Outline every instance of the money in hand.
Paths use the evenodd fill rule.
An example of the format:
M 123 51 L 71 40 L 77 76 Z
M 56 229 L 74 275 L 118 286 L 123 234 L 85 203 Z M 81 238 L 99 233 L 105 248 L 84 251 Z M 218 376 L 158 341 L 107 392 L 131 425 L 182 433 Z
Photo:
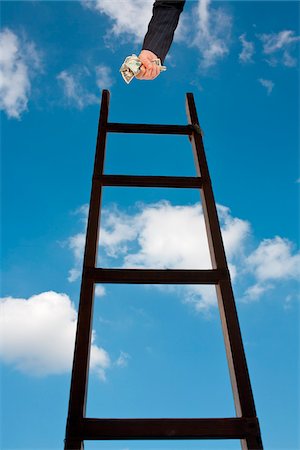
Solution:
M 126 57 L 126 58 L 122 65 L 120 69 L 121 74 L 124 80 L 128 85 L 134 77 L 140 72 L 140 70 L 142 63 L 135 53 L 130 56 Z M 160 67 L 160 71 L 165 71 L 166 67 L 161 65 L 161 62 L 159 58 L 153 60 L 153 62 L 159 66 Z

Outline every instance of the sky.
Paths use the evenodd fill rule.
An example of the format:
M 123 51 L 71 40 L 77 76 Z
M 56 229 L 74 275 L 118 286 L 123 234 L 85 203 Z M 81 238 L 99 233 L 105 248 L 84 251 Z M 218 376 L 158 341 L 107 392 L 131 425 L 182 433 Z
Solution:
M 166 62 L 167 70 L 152 82 L 134 80 L 126 86 L 118 70 L 126 56 L 139 53 L 152 9 L 152 0 L 85 0 L 81 1 L 1 1 L 0 46 L 1 168 L 1 314 L 0 318 L 1 416 L 0 448 L 4 450 L 63 449 L 83 253 L 101 93 L 103 88 L 111 91 L 110 122 L 186 124 L 185 92 L 194 93 L 227 255 L 256 406 L 265 450 L 295 450 L 300 448 L 299 423 L 299 189 L 299 2 L 188 0 Z M 231 417 L 235 415 L 215 290 L 204 286 L 164 286 L 98 285 L 96 290 L 87 409 L 87 417 Z M 198 190 L 107 188 L 103 192 L 98 267 L 211 268 Z M 196 175 L 190 144 L 185 136 L 108 135 L 105 174 Z M 240 449 L 239 441 L 85 442 L 86 450 Z

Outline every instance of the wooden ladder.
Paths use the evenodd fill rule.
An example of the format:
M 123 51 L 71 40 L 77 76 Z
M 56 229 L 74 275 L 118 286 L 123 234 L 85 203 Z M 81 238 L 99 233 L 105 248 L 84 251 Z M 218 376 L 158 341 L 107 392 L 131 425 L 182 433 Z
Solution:
M 208 168 L 193 93 L 186 93 L 187 125 L 128 124 L 108 122 L 110 92 L 104 89 L 102 96 L 87 228 L 76 336 L 66 431 L 65 450 L 83 450 L 85 440 L 114 440 L 219 439 L 241 439 L 242 450 L 263 450 L 262 442 L 243 345 L 229 272 Z M 85 412 L 86 406 L 94 295 L 95 283 L 150 284 L 211 284 L 216 286 L 217 297 L 237 417 L 227 418 L 199 418 L 127 419 L 87 418 Z M 96 267 L 102 190 L 103 186 L 194 188 L 200 188 L 203 211 L 207 233 L 212 266 L 212 270 L 165 270 L 143 269 L 105 269 Z M 141 133 L 187 135 L 191 141 L 198 177 L 107 175 L 103 174 L 107 133 Z

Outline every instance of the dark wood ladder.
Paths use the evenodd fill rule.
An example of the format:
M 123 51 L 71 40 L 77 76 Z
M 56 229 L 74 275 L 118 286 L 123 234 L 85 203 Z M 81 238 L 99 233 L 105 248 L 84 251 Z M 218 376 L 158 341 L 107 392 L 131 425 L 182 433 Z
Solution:
M 259 423 L 257 417 L 233 293 L 207 162 L 193 94 L 186 93 L 187 125 L 126 124 L 108 122 L 110 92 L 104 89 L 102 96 L 88 220 L 75 345 L 65 443 L 65 450 L 83 450 L 85 440 L 110 440 L 219 439 L 240 439 L 243 450 L 263 450 Z M 128 419 L 86 418 L 86 405 L 95 283 L 152 284 L 212 284 L 216 286 L 217 297 L 237 417 L 229 418 L 196 418 Z M 193 188 L 200 189 L 203 210 L 212 264 L 212 270 L 165 270 L 143 269 L 104 269 L 96 267 L 102 189 L 105 186 Z M 198 177 L 107 175 L 103 174 L 107 133 L 141 133 L 187 135 L 191 141 Z

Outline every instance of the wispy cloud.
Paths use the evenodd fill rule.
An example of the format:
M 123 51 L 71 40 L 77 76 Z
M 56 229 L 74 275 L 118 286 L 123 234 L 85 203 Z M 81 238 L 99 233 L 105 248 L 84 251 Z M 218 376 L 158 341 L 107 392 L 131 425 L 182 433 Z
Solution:
M 224 8 L 212 6 L 211 0 L 199 0 L 194 9 L 193 16 L 196 33 L 193 39 L 189 38 L 191 45 L 196 47 L 199 49 L 201 57 L 201 66 L 204 70 L 214 65 L 219 61 L 229 54 L 229 46 L 231 37 L 232 21 L 232 17 Z
M 118 37 L 122 35 L 125 37 L 129 36 L 134 39 L 134 43 L 141 43 L 142 40 L 146 32 L 148 24 L 152 14 L 152 10 L 153 0 L 129 0 L 120 2 L 108 0 L 84 0 L 80 3 L 85 7 L 102 14 L 106 15 L 111 20 L 112 24 L 107 33 Z
M 108 67 L 104 65 L 99 65 L 95 67 L 96 77 L 96 83 L 98 87 L 102 90 L 103 89 L 108 89 L 114 84 L 114 80 L 111 74 L 111 69 Z
M 128 353 L 121 351 L 119 356 L 117 360 L 115 361 L 115 365 L 122 368 L 127 367 L 129 359 L 130 359 L 130 355 Z
M 97 284 L 95 288 L 95 296 L 98 297 L 102 297 L 106 295 L 106 292 L 105 287 L 99 284 Z
M 30 42 L 24 38 L 19 38 L 11 29 L 7 28 L 0 32 L 0 108 L 5 111 L 8 117 L 19 119 L 24 112 L 28 110 L 28 103 L 31 90 L 31 84 L 33 76 L 42 69 L 41 56 L 33 42 Z
M 248 302 L 249 301 L 255 301 L 259 299 L 262 295 L 271 289 L 274 288 L 274 285 L 270 283 L 266 284 L 264 284 L 256 283 L 246 289 L 244 295 L 243 300 Z
M 288 67 L 295 67 L 297 64 L 297 59 L 291 55 L 291 53 L 295 47 L 295 44 L 300 41 L 300 36 L 296 36 L 294 31 L 290 30 L 284 30 L 278 33 L 262 34 L 257 37 L 262 41 L 263 47 L 263 53 L 271 58 L 266 60 L 272 67 L 280 63 Z
M 76 311 L 69 297 L 65 294 L 50 291 L 35 295 L 27 299 L 8 297 L 0 299 L 1 312 L 0 319 L 0 358 L 6 363 L 12 365 L 22 372 L 33 375 L 40 376 L 65 373 L 70 371 L 72 365 L 77 317 Z M 111 366 L 109 354 L 102 348 L 95 344 L 96 340 L 96 335 L 94 331 L 92 335 L 91 358 L 90 365 L 92 370 L 103 380 L 105 380 L 106 370 Z
M 69 106 L 75 107 L 79 109 L 82 109 L 90 105 L 99 103 L 98 97 L 93 93 L 89 92 L 86 86 L 85 79 L 90 76 L 90 71 L 85 67 L 77 68 L 77 70 L 63 70 L 57 75 L 57 79 L 61 85 L 64 95 L 66 101 Z
M 239 39 L 242 45 L 242 50 L 239 55 L 239 60 L 243 63 L 253 63 L 253 55 L 255 51 L 254 44 L 253 42 L 249 41 L 247 41 L 246 37 L 246 33 L 245 33 L 241 35 L 240 34 Z
M 295 32 L 291 30 L 285 30 L 278 33 L 265 34 L 259 35 L 259 36 L 263 43 L 263 50 L 265 54 L 270 54 L 287 47 L 288 46 L 299 41 L 300 40 L 300 36 L 295 36 Z
M 64 93 L 64 99 L 67 105 L 80 109 L 82 109 L 90 105 L 99 104 L 99 96 L 94 93 L 96 91 L 95 86 L 101 89 L 108 89 L 113 85 L 114 80 L 111 74 L 111 69 L 103 64 L 97 66 L 91 70 L 85 66 L 78 66 L 61 71 L 56 77 Z
M 266 79 L 261 78 L 257 81 L 265 88 L 266 88 L 268 95 L 270 95 L 275 85 L 273 81 Z

